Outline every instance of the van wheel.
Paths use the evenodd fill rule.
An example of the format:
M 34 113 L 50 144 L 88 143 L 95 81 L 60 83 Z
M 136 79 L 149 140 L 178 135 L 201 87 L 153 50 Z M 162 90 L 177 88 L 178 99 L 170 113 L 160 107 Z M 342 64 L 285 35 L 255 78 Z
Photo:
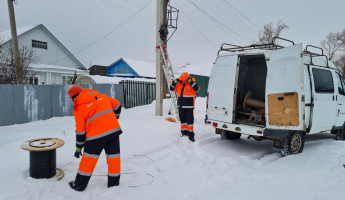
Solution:
M 216 134 L 222 134 L 222 131 L 224 130 L 216 128 L 215 131 Z
M 336 135 L 336 140 L 340 140 L 344 141 L 345 139 L 345 137 L 344 130 L 339 130 L 335 133 Z
M 305 139 L 305 134 L 302 132 L 291 132 L 283 141 L 283 146 L 281 152 L 282 156 L 286 156 L 288 155 L 301 153 L 303 151 Z
M 228 139 L 229 140 L 235 140 L 240 139 L 241 135 L 242 134 L 230 131 L 227 131 L 223 130 L 221 134 L 221 138 L 224 140 Z

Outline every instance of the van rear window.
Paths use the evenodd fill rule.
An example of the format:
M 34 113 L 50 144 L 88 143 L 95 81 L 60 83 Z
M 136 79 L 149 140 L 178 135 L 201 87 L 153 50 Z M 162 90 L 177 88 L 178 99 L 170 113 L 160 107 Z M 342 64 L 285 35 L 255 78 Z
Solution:
M 315 88 L 315 92 L 320 93 L 334 93 L 334 85 L 331 71 L 327 70 L 317 69 L 318 68 L 313 68 L 312 70 L 314 81 Z

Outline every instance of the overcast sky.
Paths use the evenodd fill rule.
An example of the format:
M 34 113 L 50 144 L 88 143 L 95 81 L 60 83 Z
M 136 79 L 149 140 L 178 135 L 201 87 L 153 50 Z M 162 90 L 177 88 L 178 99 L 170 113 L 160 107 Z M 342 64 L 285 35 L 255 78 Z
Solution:
M 174 67 L 190 63 L 213 62 L 222 43 L 226 43 L 242 45 L 248 45 L 258 38 L 258 32 L 264 25 L 272 22 L 276 23 L 281 20 L 288 25 L 289 29 L 283 32 L 282 37 L 292 40 L 296 43 L 310 44 L 320 46 L 320 42 L 330 32 L 337 32 L 345 28 L 345 0 L 339 0 L 216 0 L 171 0 L 171 5 L 180 10 L 177 30 L 168 43 L 168 49 L 172 63 Z M 53 1 L 43 0 L 16 0 L 15 10 L 17 27 L 32 26 L 43 24 L 73 53 L 78 52 L 74 55 L 88 68 L 91 64 L 108 65 L 121 57 L 142 60 L 155 61 L 156 11 L 156 0 L 57 0 Z M 0 30 L 10 30 L 7 0 L 0 0 Z M 144 6 L 143 10 L 131 18 L 135 13 Z

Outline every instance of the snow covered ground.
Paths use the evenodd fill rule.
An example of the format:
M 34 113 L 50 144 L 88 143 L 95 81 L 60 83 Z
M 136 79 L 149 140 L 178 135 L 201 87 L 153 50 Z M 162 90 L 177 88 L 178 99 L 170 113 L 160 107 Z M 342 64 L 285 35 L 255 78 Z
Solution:
M 187 138 L 179 136 L 180 123 L 172 123 L 165 120 L 166 116 L 160 117 L 154 115 L 155 104 L 122 110 L 120 121 L 121 126 L 124 132 L 120 137 L 121 142 L 122 172 L 120 186 L 113 188 L 107 188 L 107 166 L 104 153 L 102 153 L 88 187 L 84 192 L 80 193 L 69 188 L 68 182 L 75 178 L 80 159 L 74 159 L 75 141 L 73 117 L 64 117 L 18 125 L 0 127 L 0 154 L 1 162 L 0 179 L 0 199 L 121 199 L 139 199 L 144 200 L 163 199 L 176 200 L 193 199 L 197 200 L 202 199 L 266 200 L 271 199 L 336 200 L 345 199 L 345 170 L 342 165 L 345 161 L 345 142 L 335 140 L 332 134 L 320 134 L 306 137 L 305 149 L 302 154 L 285 157 L 280 156 L 279 150 L 272 148 L 272 141 L 257 141 L 243 137 L 237 141 L 221 140 L 220 136 L 215 134 L 212 127 L 206 126 L 203 122 L 205 111 L 205 99 L 199 97 L 196 101 L 195 122 L 196 142 L 192 143 Z M 27 140 L 42 137 L 56 137 L 65 141 L 65 145 L 57 150 L 57 167 L 62 169 L 65 173 L 65 177 L 58 182 L 52 179 L 34 179 L 29 176 L 29 152 L 21 149 L 20 145 Z M 165 101 L 165 114 L 169 104 Z

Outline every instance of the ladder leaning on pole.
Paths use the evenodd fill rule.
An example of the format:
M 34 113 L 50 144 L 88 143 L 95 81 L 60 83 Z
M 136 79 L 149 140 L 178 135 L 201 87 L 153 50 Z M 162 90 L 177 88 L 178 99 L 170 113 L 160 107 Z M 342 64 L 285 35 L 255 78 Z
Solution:
M 160 48 L 161 54 L 163 58 L 164 63 L 162 67 L 164 72 L 165 78 L 167 82 L 168 87 L 170 87 L 170 86 L 175 79 L 175 77 L 171 63 L 166 47 L 161 44 L 160 43 Z M 178 115 L 177 102 L 177 96 L 175 92 L 174 91 L 170 91 L 170 89 L 169 89 L 172 102 L 169 110 L 169 115 L 173 115 L 176 114 L 176 118 L 179 119 Z

